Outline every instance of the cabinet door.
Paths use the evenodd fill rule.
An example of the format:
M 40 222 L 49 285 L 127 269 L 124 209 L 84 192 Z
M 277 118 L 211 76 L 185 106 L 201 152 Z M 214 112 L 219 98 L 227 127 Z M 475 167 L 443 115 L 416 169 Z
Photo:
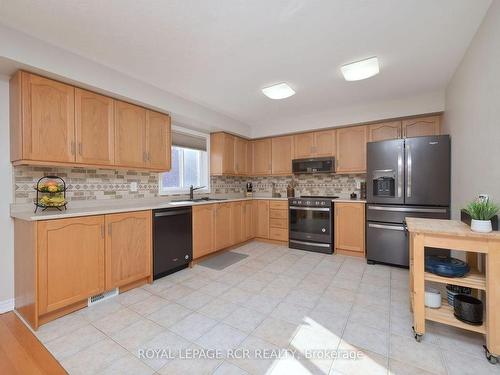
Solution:
M 107 231 L 106 238 L 106 290 L 122 286 L 141 279 L 151 276 L 152 257 L 151 230 L 151 211 L 139 211 L 134 212 L 106 215 L 105 219 Z
M 365 248 L 365 208 L 363 203 L 343 203 L 339 202 L 334 204 L 335 210 L 335 248 L 341 252 L 350 253 L 354 255 L 364 256 Z
M 243 205 L 243 201 L 231 202 L 231 223 L 230 232 L 232 236 L 231 239 L 231 244 L 238 244 L 244 241 L 244 224 Z
M 395 121 L 393 122 L 389 122 L 374 124 L 368 126 L 368 141 L 372 142 L 395 139 L 401 138 L 402 126 L 401 121 Z
M 261 238 L 269 238 L 269 200 L 255 200 L 254 213 L 253 212 L 254 218 L 254 224 L 255 236 Z
M 115 101 L 115 163 L 120 166 L 139 167 L 147 167 L 146 142 L 146 111 L 144 108 L 120 101 Z
M 211 175 L 235 174 L 235 137 L 229 134 L 223 133 L 213 133 L 210 137 L 210 151 Z
M 336 130 L 326 130 L 322 131 L 314 132 L 314 156 L 318 157 L 322 157 L 335 156 L 336 150 Z
M 148 110 L 147 113 L 147 143 L 148 147 L 147 154 L 148 163 L 150 168 L 163 171 L 169 171 L 171 168 L 171 120 L 169 115 L 164 114 Z
M 357 126 L 355 127 L 345 128 L 337 130 L 337 166 L 336 171 L 339 173 L 362 173 L 366 172 L 366 154 L 367 132 L 366 126 Z
M 105 280 L 105 257 L 104 216 L 89 216 L 76 218 L 51 220 L 38 222 L 38 291 L 39 315 L 44 314 L 86 299 L 91 296 L 104 292 Z
M 234 144 L 234 168 L 235 174 L 240 175 L 245 175 L 248 173 L 247 160 L 247 155 L 248 141 L 238 137 L 235 137 Z
M 235 174 L 235 137 L 228 134 L 224 134 L 223 163 L 223 174 Z
M 313 157 L 314 153 L 314 133 L 310 132 L 306 133 L 298 134 L 293 136 L 294 140 L 294 158 L 296 159 Z
M 431 116 L 429 117 L 424 117 L 412 119 L 404 120 L 402 121 L 403 133 L 404 138 L 407 138 L 421 136 L 425 136 L 440 135 L 440 128 L 441 116 Z
M 113 99 L 88 91 L 77 88 L 75 90 L 75 123 L 77 150 L 76 161 L 82 163 L 105 165 L 112 165 L 114 162 L 114 108 Z
M 193 214 L 193 259 L 196 259 L 215 251 L 215 204 L 209 204 L 205 205 L 193 206 L 192 210 Z
M 75 100 L 74 88 L 68 85 L 31 74 L 22 72 L 22 81 L 23 133 L 23 155 L 25 159 L 41 161 L 66 162 L 74 162 L 76 153 L 74 112 Z
M 253 164 L 253 174 L 258 175 L 267 175 L 271 174 L 272 167 L 271 156 L 271 139 L 262 139 L 262 140 L 251 141 L 252 146 Z
M 244 239 L 248 240 L 254 237 L 254 233 L 253 212 L 253 201 L 247 201 L 243 202 L 243 217 Z
M 222 249 L 231 246 L 232 235 L 231 230 L 232 229 L 231 222 L 231 203 L 222 203 L 216 204 L 215 217 L 215 250 Z
M 292 163 L 293 141 L 293 136 L 284 136 L 282 137 L 276 137 L 272 138 L 272 175 L 281 174 L 292 174 Z

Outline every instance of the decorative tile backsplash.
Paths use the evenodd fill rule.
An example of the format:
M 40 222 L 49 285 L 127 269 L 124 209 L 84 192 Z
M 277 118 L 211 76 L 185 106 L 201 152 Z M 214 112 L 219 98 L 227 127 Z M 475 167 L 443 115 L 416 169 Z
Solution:
M 14 204 L 21 204 L 33 203 L 36 196 L 34 188 L 39 178 L 48 175 L 58 175 L 67 182 L 67 201 L 76 201 L 110 199 L 130 199 L 153 198 L 158 197 L 158 190 L 159 178 L 157 173 L 106 169 L 67 168 L 56 167 L 16 166 L 14 170 Z M 246 182 L 253 182 L 253 190 L 256 195 L 271 195 L 274 182 L 276 191 L 286 198 L 286 187 L 293 180 L 296 184 L 296 195 L 338 195 L 345 198 L 352 192 L 360 193 L 358 187 L 360 182 L 365 180 L 365 175 L 341 175 L 319 174 L 317 175 L 280 176 L 244 177 L 212 176 L 210 180 L 212 194 L 225 194 L 234 196 L 246 192 Z M 130 182 L 137 182 L 138 192 L 130 192 Z
M 219 194 L 245 193 L 246 189 L 246 182 L 252 182 L 253 186 L 253 190 L 256 195 L 262 195 L 271 194 L 273 189 L 273 182 L 275 191 L 285 198 L 287 185 L 293 181 L 296 183 L 295 192 L 296 196 L 309 195 L 336 195 L 344 198 L 348 197 L 350 193 L 355 192 L 359 195 L 359 183 L 365 181 L 366 177 L 364 174 L 348 175 L 322 174 L 311 175 L 308 174 L 289 176 L 263 176 L 245 177 L 211 176 L 211 183 L 212 193 Z
M 68 201 L 85 200 L 114 199 L 128 199 L 151 198 L 158 196 L 158 174 L 146 172 L 104 169 L 97 169 L 50 167 L 18 166 L 14 168 L 14 182 L 15 204 L 31 203 L 35 200 L 36 194 L 34 187 L 40 178 L 47 175 L 56 175 L 62 177 L 65 181 L 67 185 L 67 192 L 66 196 Z M 137 192 L 131 192 L 129 186 L 131 182 L 137 182 L 138 186 Z

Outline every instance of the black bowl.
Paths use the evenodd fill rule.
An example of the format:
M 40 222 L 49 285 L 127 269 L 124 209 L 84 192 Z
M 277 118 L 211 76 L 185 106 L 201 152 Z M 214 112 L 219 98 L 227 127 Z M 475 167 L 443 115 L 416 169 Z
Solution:
M 454 314 L 457 319 L 466 323 L 476 325 L 481 325 L 483 322 L 483 305 L 482 301 L 469 295 L 461 294 L 457 294 L 454 298 Z

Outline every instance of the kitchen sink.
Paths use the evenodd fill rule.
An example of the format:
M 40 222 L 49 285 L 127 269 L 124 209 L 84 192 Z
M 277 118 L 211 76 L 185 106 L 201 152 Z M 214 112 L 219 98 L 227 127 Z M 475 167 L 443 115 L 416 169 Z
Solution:
M 194 203 L 200 202 L 215 201 L 222 201 L 227 199 L 225 198 L 212 198 L 206 197 L 204 198 L 198 198 L 191 200 L 172 200 L 170 203 L 170 204 L 175 205 L 180 205 Z

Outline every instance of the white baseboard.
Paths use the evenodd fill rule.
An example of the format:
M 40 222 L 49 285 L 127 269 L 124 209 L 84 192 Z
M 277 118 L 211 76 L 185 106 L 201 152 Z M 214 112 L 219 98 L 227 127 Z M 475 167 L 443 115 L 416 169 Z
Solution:
M 14 299 L 7 299 L 9 300 L 0 301 L 0 314 L 10 311 L 12 311 L 14 308 Z

